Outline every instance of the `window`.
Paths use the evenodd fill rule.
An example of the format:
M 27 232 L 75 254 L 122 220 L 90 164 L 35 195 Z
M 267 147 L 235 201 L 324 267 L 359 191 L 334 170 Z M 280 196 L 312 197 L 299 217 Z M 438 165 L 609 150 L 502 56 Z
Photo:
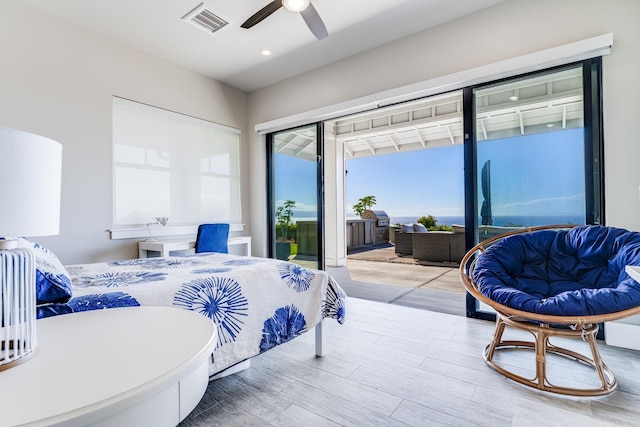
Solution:
M 583 224 L 604 224 L 602 185 L 602 153 L 603 149 L 602 122 L 601 58 L 592 58 L 581 62 L 464 89 L 468 113 L 465 124 L 465 165 L 467 185 L 466 204 L 467 250 L 476 243 L 507 231 L 523 227 L 556 224 L 578 225 Z M 490 318 L 492 310 L 467 296 L 467 314 L 471 317 Z
M 167 216 L 171 225 L 189 225 L 207 222 L 241 223 L 239 130 L 196 118 L 119 98 L 113 97 L 114 227 L 151 223 L 153 217 Z
M 321 181 L 323 165 L 321 161 L 322 145 L 322 127 L 318 124 L 311 125 L 269 134 L 267 138 L 268 150 L 268 167 L 270 176 L 269 189 L 269 211 L 271 256 L 283 260 L 287 260 L 311 268 L 322 268 L 322 214 L 323 198 Z
M 477 153 L 478 192 L 480 224 L 490 226 L 523 227 L 550 224 L 585 224 L 587 216 L 587 194 L 585 174 L 585 140 L 583 88 L 583 71 L 580 65 L 553 72 L 546 72 L 485 86 L 475 90 L 475 106 Z

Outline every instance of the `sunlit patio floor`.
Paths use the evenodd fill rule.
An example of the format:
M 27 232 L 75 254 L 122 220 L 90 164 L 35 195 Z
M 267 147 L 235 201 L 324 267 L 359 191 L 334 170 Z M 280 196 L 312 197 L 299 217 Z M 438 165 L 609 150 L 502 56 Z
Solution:
M 421 263 L 408 256 L 399 257 L 395 253 L 393 245 L 387 244 L 356 250 L 348 254 L 346 267 L 327 267 L 328 271 L 344 289 L 348 296 L 363 299 L 465 316 L 465 291 L 458 277 L 458 268 L 457 264 L 436 263 Z

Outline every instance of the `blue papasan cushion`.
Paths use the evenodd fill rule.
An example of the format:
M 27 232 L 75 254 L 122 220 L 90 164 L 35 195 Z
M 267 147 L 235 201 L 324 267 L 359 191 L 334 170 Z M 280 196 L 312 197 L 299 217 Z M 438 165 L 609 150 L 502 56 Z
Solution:
M 625 272 L 625 265 L 640 265 L 640 233 L 612 227 L 596 226 L 581 226 L 566 230 L 545 230 L 509 236 L 497 242 L 478 257 L 472 278 L 483 295 L 499 304 L 522 311 L 546 315 L 575 316 L 608 314 L 640 306 L 640 285 Z

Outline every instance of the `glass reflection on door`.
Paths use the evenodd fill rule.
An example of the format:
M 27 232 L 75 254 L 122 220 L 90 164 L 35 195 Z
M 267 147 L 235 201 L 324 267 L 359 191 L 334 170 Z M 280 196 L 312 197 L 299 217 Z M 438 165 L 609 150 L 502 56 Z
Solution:
M 482 241 L 499 234 L 529 226 L 557 224 L 586 224 L 585 143 L 582 66 L 514 80 L 474 90 L 477 161 L 478 240 Z
M 273 257 L 283 260 L 287 260 L 311 268 L 322 268 L 319 253 L 319 234 L 321 213 L 318 207 L 319 193 L 318 177 L 320 168 L 317 124 L 284 131 L 272 134 L 271 142 L 272 164 L 271 176 L 272 190 L 272 227 Z

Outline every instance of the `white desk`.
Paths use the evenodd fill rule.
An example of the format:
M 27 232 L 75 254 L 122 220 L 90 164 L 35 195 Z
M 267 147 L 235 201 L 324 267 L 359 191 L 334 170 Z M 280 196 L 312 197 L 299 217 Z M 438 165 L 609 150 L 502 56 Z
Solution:
M 52 424 L 106 426 L 175 426 L 193 410 L 202 397 L 208 384 L 208 359 L 215 345 L 216 329 L 209 318 L 188 310 L 166 307 L 134 307 L 91 311 L 57 316 L 36 321 L 38 346 L 30 360 L 0 373 L 0 425 L 48 425 Z
M 195 240 L 163 240 L 161 241 L 142 241 L 138 242 L 139 254 L 139 258 L 146 258 L 149 256 L 149 252 L 159 252 L 161 257 L 165 257 L 170 256 L 172 251 L 189 251 L 195 248 Z M 232 237 L 228 239 L 228 246 L 240 245 L 244 245 L 244 255 L 251 256 L 251 236 L 241 236 L 239 237 Z

